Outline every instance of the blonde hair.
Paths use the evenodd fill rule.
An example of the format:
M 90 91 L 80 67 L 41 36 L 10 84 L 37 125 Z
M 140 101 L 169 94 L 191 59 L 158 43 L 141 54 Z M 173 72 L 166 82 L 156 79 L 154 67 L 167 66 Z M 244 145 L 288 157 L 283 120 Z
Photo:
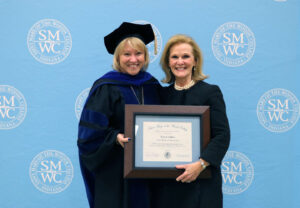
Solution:
M 196 42 L 190 37 L 186 35 L 180 34 L 171 37 L 166 44 L 160 60 L 160 64 L 165 74 L 165 78 L 161 82 L 168 83 L 173 83 L 175 80 L 175 78 L 169 67 L 169 62 L 170 50 L 173 46 L 178 44 L 185 43 L 189 44 L 192 48 L 192 52 L 196 62 L 196 65 L 192 74 L 192 80 L 196 81 L 199 80 L 203 80 L 207 78 L 209 76 L 204 75 L 202 71 L 203 59 L 203 57 L 200 49 Z
M 146 71 L 147 68 L 149 63 L 149 55 L 148 50 L 146 46 L 142 40 L 138 38 L 134 37 L 130 37 L 126 38 L 120 42 L 115 50 L 114 54 L 113 63 L 113 67 L 115 70 L 120 72 L 121 70 L 120 65 L 119 58 L 124 49 L 125 45 L 128 44 L 128 45 L 136 50 L 144 52 L 145 59 L 145 63 L 141 71 Z

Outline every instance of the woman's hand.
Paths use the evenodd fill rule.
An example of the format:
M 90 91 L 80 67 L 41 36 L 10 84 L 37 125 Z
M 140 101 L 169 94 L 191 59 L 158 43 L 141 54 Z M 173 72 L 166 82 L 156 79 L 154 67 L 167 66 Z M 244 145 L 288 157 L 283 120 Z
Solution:
M 196 179 L 199 175 L 204 169 L 202 166 L 200 161 L 198 161 L 193 163 L 182 165 L 177 165 L 176 168 L 179 169 L 185 169 L 185 170 L 181 175 L 176 178 L 176 181 L 180 181 L 184 183 L 189 183 L 196 180 Z M 205 161 L 203 160 L 207 167 L 209 164 Z
M 117 133 L 117 139 L 116 140 L 117 144 L 120 144 L 124 149 L 124 143 L 127 143 L 130 139 L 131 141 L 131 139 L 127 137 L 125 138 L 124 139 L 124 134 L 119 133 L 118 135 Z

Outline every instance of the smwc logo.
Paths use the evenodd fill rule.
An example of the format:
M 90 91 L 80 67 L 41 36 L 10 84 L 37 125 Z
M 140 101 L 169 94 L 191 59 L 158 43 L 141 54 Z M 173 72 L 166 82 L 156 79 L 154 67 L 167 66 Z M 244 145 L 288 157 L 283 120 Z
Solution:
M 29 172 L 31 180 L 35 187 L 42 192 L 52 194 L 61 192 L 67 188 L 71 182 L 73 177 L 73 167 L 71 162 L 69 158 L 64 154 L 58 151 L 54 150 L 48 150 L 40 153 L 33 159 L 31 163 Z
M 227 66 L 234 67 L 240 66 L 244 64 L 249 61 L 252 57 L 254 53 L 256 44 L 254 35 L 250 29 L 245 25 L 241 23 L 237 22 L 229 22 L 220 26 L 216 31 L 213 36 L 212 41 L 212 49 L 215 57 L 222 63 Z
M 41 20 L 32 26 L 28 33 L 27 40 L 28 49 L 33 57 L 38 61 L 45 64 L 56 64 L 63 61 L 69 54 L 71 50 L 72 45 L 72 41 L 70 33 L 68 29 L 60 22 L 56 20 L 52 19 L 45 19 Z
M 75 114 L 78 120 L 80 119 L 81 113 L 83 109 L 85 102 L 89 94 L 89 92 L 91 88 L 87 88 L 81 92 L 78 96 L 75 103 Z
M 232 151 L 228 151 L 223 160 L 221 168 L 223 181 L 223 193 L 226 194 L 239 194 L 243 192 L 248 189 L 252 182 L 254 177 L 254 169 L 252 164 L 250 160 L 243 154 L 239 152 Z
M 284 89 L 276 88 L 277 89 L 272 89 L 263 94 L 259 100 L 257 106 L 257 113 L 258 119 L 262 126 L 268 130 L 272 132 L 284 132 L 290 130 L 297 122 L 299 118 L 299 108 L 300 110 L 299 102 L 295 95 L 289 91 Z
M 0 85 L 0 129 L 12 129 L 20 125 L 23 121 L 26 115 L 27 110 L 27 106 L 26 101 L 22 93 L 15 88 L 11 86 L 5 85 Z

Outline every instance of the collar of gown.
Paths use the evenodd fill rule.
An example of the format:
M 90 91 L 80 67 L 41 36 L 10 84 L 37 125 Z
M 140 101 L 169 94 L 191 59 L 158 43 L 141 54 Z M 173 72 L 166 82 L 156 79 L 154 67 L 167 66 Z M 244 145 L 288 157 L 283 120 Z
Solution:
M 141 71 L 136 75 L 133 76 L 125 73 L 123 73 L 116 71 L 110 71 L 101 77 L 101 79 L 106 79 L 111 80 L 118 81 L 119 84 L 132 85 L 141 85 L 152 78 L 152 76 L 150 73 Z

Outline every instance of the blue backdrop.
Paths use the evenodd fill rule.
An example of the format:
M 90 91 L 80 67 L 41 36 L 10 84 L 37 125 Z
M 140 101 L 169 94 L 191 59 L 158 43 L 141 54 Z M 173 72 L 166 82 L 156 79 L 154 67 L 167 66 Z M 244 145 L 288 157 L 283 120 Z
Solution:
M 253 0 L 249 1 L 231 0 L 224 1 L 218 0 L 203 1 L 195 0 L 177 1 L 142 0 L 110 1 L 88 1 L 70 0 L 34 1 L 0 0 L 0 127 L 0 208 L 63 208 L 67 207 L 78 208 L 88 207 L 84 186 L 79 167 L 76 141 L 77 135 L 78 118 L 92 82 L 111 69 L 112 56 L 107 53 L 102 38 L 120 25 L 122 21 L 145 23 L 151 23 L 158 39 L 158 55 L 153 55 L 153 45 L 149 46 L 151 61 L 148 71 L 161 81 L 163 75 L 159 62 L 163 46 L 172 35 L 179 33 L 187 34 L 193 37 L 202 49 L 204 57 L 204 73 L 210 76 L 207 82 L 221 86 L 225 99 L 232 133 L 231 144 L 222 164 L 224 208 L 265 208 L 300 207 L 299 176 L 300 169 L 299 110 L 300 86 L 297 82 L 299 78 L 300 18 L 300 0 Z

